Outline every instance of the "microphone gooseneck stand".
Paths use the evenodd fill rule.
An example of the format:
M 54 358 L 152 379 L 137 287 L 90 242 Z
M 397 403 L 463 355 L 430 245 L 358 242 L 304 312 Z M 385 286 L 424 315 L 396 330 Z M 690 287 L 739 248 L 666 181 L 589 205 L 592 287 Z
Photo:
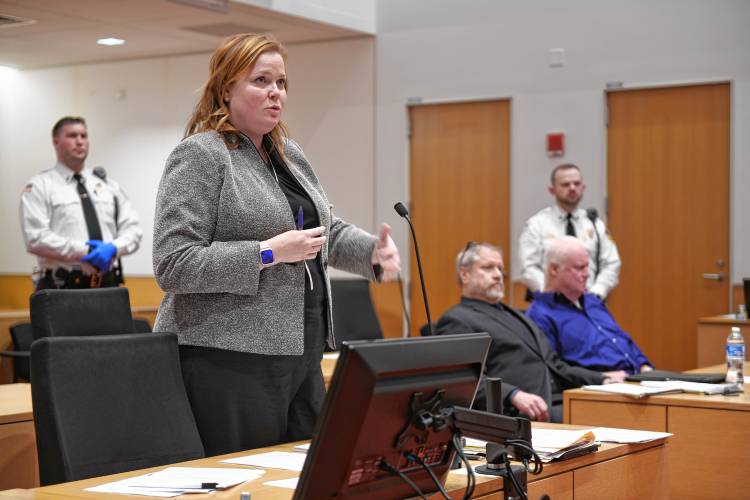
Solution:
M 405 219 L 407 221 L 411 231 L 412 239 L 414 245 L 419 274 L 423 298 L 427 319 L 428 328 L 430 336 L 434 335 L 433 326 L 429 309 L 428 302 L 419 249 L 417 240 L 414 228 L 409 216 L 408 210 L 403 203 L 399 202 L 394 205 L 394 208 L 398 215 Z

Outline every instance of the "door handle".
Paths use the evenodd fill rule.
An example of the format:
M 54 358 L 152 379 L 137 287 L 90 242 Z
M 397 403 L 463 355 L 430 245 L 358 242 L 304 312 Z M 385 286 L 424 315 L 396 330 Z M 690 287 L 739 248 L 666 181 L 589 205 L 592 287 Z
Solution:
M 708 280 L 723 281 L 724 277 L 724 273 L 722 272 L 718 272 L 720 273 L 703 273 L 702 277 Z

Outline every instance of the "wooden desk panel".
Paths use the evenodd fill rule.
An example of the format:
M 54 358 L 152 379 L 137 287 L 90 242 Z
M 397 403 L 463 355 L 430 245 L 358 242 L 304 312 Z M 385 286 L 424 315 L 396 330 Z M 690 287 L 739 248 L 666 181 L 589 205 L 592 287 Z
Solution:
M 38 469 L 34 426 L 32 409 L 30 384 L 26 383 L 0 385 L 0 490 L 12 488 L 31 488 L 39 485 Z
M 546 493 L 551 499 L 558 500 L 574 500 L 574 471 L 550 477 L 533 482 L 528 485 L 528 499 L 537 499 L 542 497 Z
M 668 468 L 668 455 L 658 448 L 641 452 L 636 455 L 628 455 L 574 471 L 574 489 L 576 498 L 589 499 L 627 500 L 634 499 L 659 499 L 668 498 L 667 480 Z
M 619 475 L 619 463 L 625 463 L 629 467 L 645 467 L 653 462 L 652 456 L 663 456 L 666 452 L 667 447 L 664 440 L 636 445 L 605 444 L 595 453 L 560 462 L 546 464 L 541 475 L 529 477 L 531 492 L 541 491 L 553 494 L 563 494 L 552 498 L 573 498 L 571 494 L 571 476 L 589 467 L 613 461 L 623 457 L 632 457 L 633 465 L 628 462 L 617 462 L 608 469 Z M 58 498 L 78 499 L 109 498 L 115 500 L 123 498 L 144 498 L 124 495 L 107 495 L 85 491 L 86 488 L 163 469 L 163 466 L 39 488 L 31 490 L 24 490 L 15 497 L 48 500 Z M 266 486 L 262 483 L 274 480 L 296 477 L 297 472 L 267 469 L 265 475 L 260 479 L 227 490 L 214 492 L 211 496 L 211 500 L 236 500 L 241 492 L 246 491 L 251 492 L 253 500 L 289 500 L 293 494 L 292 490 Z M 200 467 L 243 467 L 219 462 L 223 459 L 270 451 L 290 451 L 296 442 L 283 445 L 184 462 L 178 465 Z M 477 487 L 475 491 L 475 498 L 502 499 L 502 479 L 493 477 L 477 476 Z M 456 473 L 450 473 L 445 487 L 456 497 L 461 497 L 466 483 L 466 476 Z M 176 498 L 182 500 L 195 500 L 195 495 L 184 495 Z M 12 492 L 0 493 L 0 498 L 12 497 Z M 432 495 L 431 499 L 442 498 L 438 495 Z M 644 459 L 646 464 L 638 466 Z M 577 494 L 575 498 L 586 498 Z M 541 424 L 546 427 L 555 424 Z M 661 480 L 656 478 L 657 483 Z
M 670 442 L 671 451 L 669 467 L 669 475 L 680 480 L 672 482 L 672 498 L 697 498 L 696 492 L 701 491 L 706 492 L 703 498 L 746 499 L 750 494 L 750 412 L 716 409 L 702 409 L 673 406 L 669 408 L 669 431 L 675 435 Z
M 666 406 L 647 405 L 638 403 L 578 400 L 574 399 L 564 404 L 564 422 L 579 425 L 590 425 L 597 426 L 597 423 L 606 419 L 609 427 L 665 432 L 667 427 Z
M 666 428 L 662 429 L 675 434 L 670 442 L 669 481 L 669 497 L 682 499 L 731 498 L 747 498 L 750 490 L 750 395 L 750 387 L 746 385 L 746 392 L 739 395 L 730 396 L 716 395 L 676 394 L 649 397 L 635 401 L 629 397 L 579 389 L 564 391 L 564 415 L 567 423 L 615 427 L 636 427 L 636 425 L 623 425 L 621 406 L 642 406 L 666 412 Z M 708 367 L 694 371 L 712 372 L 721 371 L 722 365 Z M 582 413 L 585 408 L 598 408 L 595 413 Z
M 39 486 L 39 482 L 35 436 L 35 430 L 33 421 L 20 422 L 0 424 L 0 490 L 12 488 L 31 488 Z

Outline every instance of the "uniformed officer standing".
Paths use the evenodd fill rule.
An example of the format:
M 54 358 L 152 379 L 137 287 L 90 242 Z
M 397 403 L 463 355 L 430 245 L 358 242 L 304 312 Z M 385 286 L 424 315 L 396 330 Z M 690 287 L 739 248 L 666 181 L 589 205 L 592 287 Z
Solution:
M 545 287 L 543 265 L 545 247 L 554 239 L 566 235 L 577 237 L 582 241 L 590 257 L 587 291 L 604 299 L 618 283 L 621 263 L 617 247 L 610 237 L 603 221 L 596 216 L 596 211 L 579 208 L 585 188 L 579 166 L 570 163 L 555 166 L 551 174 L 549 191 L 555 198 L 555 205 L 541 210 L 527 221 L 519 241 L 519 254 L 522 266 L 521 280 L 531 292 L 543 291 Z
M 106 179 L 106 173 L 99 167 L 94 171 L 84 166 L 89 150 L 89 142 L 85 119 L 67 116 L 59 120 L 52 129 L 52 138 L 57 157 L 57 165 L 33 177 L 23 189 L 19 208 L 24 240 L 28 251 L 39 258 L 33 276 L 37 290 L 51 288 L 86 288 L 116 286 L 122 282 L 121 272 L 115 264 L 120 256 L 132 253 L 138 249 L 142 235 L 137 216 L 128 198 L 114 181 Z

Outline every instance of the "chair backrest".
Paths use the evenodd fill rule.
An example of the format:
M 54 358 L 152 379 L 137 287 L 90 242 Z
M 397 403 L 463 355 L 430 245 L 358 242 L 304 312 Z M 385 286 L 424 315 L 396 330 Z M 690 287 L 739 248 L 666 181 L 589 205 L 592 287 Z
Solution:
M 39 463 L 40 483 L 45 485 L 161 465 L 203 457 L 204 451 L 182 379 L 176 335 L 159 333 L 150 335 L 136 334 L 75 337 L 47 337 L 34 342 L 31 349 L 32 398 Z
M 9 328 L 15 352 L 16 351 L 29 351 L 32 343 L 34 339 L 33 334 L 32 324 L 27 322 L 25 323 L 19 323 L 15 324 Z
M 361 340 L 383 338 L 382 332 L 370 295 L 369 284 L 366 280 L 358 279 L 331 279 L 334 332 L 338 343 L 344 340 Z
M 32 328 L 30 323 L 18 323 L 9 327 L 9 329 L 13 344 L 13 350 L 0 352 L 0 357 L 11 359 L 13 367 L 13 383 L 30 380 L 29 357 L 29 349 L 33 339 L 33 335 Z
M 134 333 L 152 333 L 152 327 L 147 319 L 139 318 L 133 318 Z
M 69 290 L 46 289 L 35 292 L 30 299 L 30 315 L 35 339 L 53 336 L 74 336 L 134 333 L 134 329 L 127 288 L 113 288 Z

